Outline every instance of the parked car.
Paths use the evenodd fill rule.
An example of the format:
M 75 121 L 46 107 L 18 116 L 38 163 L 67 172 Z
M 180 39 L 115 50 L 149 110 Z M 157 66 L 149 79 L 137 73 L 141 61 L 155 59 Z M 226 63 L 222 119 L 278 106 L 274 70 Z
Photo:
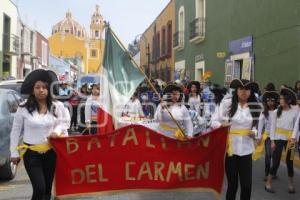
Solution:
M 20 102 L 23 101 L 21 97 L 16 91 L 8 89 L 0 89 L 0 180 L 10 180 L 14 178 L 16 174 L 16 165 L 10 162 L 10 135 L 13 123 L 14 116 L 16 112 Z
M 21 87 L 22 84 L 24 80 L 22 79 L 17 79 L 19 80 L 15 80 L 1 81 L 0 84 L 0 88 L 9 89 L 11 89 L 15 91 L 24 99 L 26 99 L 28 95 L 23 95 L 20 93 Z

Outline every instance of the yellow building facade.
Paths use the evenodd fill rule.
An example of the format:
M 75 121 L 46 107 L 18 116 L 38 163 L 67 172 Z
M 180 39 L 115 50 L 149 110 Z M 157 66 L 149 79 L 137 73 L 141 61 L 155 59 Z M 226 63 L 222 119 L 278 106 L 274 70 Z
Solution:
M 65 19 L 64 19 L 52 27 L 52 35 L 49 39 L 49 44 L 50 52 L 57 57 L 70 59 L 75 58 L 80 58 L 82 61 L 82 71 L 86 73 L 96 73 L 100 71 L 102 64 L 104 48 L 103 32 L 104 28 L 104 23 L 103 18 L 100 13 L 99 7 L 97 4 L 96 9 L 91 18 L 90 29 L 89 35 L 85 30 L 86 29 L 73 19 L 70 11 L 67 12 Z

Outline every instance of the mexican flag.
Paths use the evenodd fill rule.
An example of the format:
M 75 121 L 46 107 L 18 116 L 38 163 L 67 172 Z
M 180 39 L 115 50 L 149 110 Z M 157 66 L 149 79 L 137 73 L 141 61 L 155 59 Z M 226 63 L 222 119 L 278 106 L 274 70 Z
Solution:
M 105 39 L 106 39 L 104 56 L 103 61 L 103 65 L 100 82 L 100 101 L 101 107 L 98 111 L 98 133 L 103 134 L 110 132 L 117 128 L 117 121 L 121 116 L 122 111 L 132 95 L 136 90 L 140 83 L 145 79 L 145 75 L 138 69 L 137 65 L 133 62 L 129 53 L 124 47 L 109 26 L 106 29 Z

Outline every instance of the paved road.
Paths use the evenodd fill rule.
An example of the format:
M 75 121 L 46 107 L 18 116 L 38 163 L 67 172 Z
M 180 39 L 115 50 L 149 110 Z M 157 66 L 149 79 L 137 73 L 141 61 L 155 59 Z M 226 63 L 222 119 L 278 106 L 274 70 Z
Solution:
M 300 200 L 300 171 L 298 168 L 295 172 L 295 182 L 297 193 L 292 195 L 287 193 L 287 173 L 285 165 L 281 165 L 278 173 L 279 179 L 274 182 L 274 188 L 277 192 L 274 194 L 270 194 L 264 191 L 263 186 L 264 182 L 262 182 L 264 165 L 263 160 L 260 160 L 254 163 L 254 169 L 252 197 L 253 200 Z M 163 200 L 192 200 L 196 199 L 207 200 L 211 200 L 216 199 L 214 195 L 206 193 L 190 192 L 154 192 L 152 193 L 145 192 L 141 193 L 125 193 L 107 196 L 95 197 L 83 197 L 67 198 L 70 200 Z M 25 171 L 23 165 L 20 165 L 18 171 L 17 177 L 13 181 L 2 183 L 0 181 L 0 200 L 29 200 L 31 196 L 32 191 L 31 186 Z M 223 191 L 221 199 L 225 199 L 224 196 L 226 189 L 226 183 L 225 181 Z

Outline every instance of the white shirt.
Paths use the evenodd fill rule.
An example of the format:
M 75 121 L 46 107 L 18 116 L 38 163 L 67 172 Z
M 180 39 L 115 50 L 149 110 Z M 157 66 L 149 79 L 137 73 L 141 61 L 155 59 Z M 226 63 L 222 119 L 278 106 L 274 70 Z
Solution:
M 218 127 L 223 123 L 227 121 L 228 122 L 229 122 L 229 118 L 231 125 L 230 130 L 246 129 L 249 129 L 255 132 L 256 132 L 256 129 L 252 127 L 253 120 L 249 107 L 245 107 L 241 108 L 240 103 L 236 112 L 232 118 L 230 119 L 229 114 L 229 112 L 231 104 L 231 100 L 227 100 L 225 101 L 224 101 L 220 104 L 219 113 L 215 113 L 213 118 L 212 119 L 212 127 L 214 128 Z M 232 135 L 231 134 L 232 148 L 232 154 L 235 155 L 242 156 L 252 154 L 255 148 L 253 139 L 248 136 Z
M 198 112 L 196 113 L 200 113 L 201 101 L 200 95 L 195 96 L 197 97 L 189 96 L 188 103 L 189 107 L 190 105 L 190 109 L 195 110 Z
M 92 95 L 90 96 L 89 96 L 85 104 L 85 121 L 86 123 L 90 123 L 96 119 L 97 119 L 97 111 L 99 107 L 100 109 L 100 102 L 99 98 L 95 99 L 94 100 Z
M 298 113 L 299 115 L 298 109 L 294 109 L 292 108 L 286 111 L 282 111 L 282 113 L 280 117 L 278 119 L 277 115 L 277 111 L 276 109 L 272 115 L 271 122 L 270 136 L 271 140 L 283 140 L 287 141 L 288 139 L 289 138 L 285 135 L 280 134 L 276 133 L 276 129 L 279 128 L 287 130 L 293 131 L 292 138 L 295 138 L 295 140 L 298 136 L 298 131 L 294 131 L 296 126 L 296 122 L 298 118 Z
M 184 105 L 180 105 L 176 104 L 168 107 L 168 109 L 173 116 L 175 118 L 186 135 L 192 137 L 193 135 L 193 126 L 189 113 L 187 109 Z M 155 113 L 154 118 L 158 123 L 161 123 L 166 124 L 171 127 L 176 129 L 177 128 L 178 128 L 175 122 L 174 122 L 166 109 L 162 109 L 161 105 L 159 105 Z M 170 137 L 175 138 L 174 132 L 165 130 L 159 127 L 158 128 L 158 132 Z
M 124 109 L 123 112 L 125 114 L 129 116 L 130 117 L 136 117 L 136 118 L 140 117 L 144 117 L 144 112 L 143 114 L 142 106 L 139 100 L 140 99 L 134 99 L 134 102 L 131 98 L 127 104 L 126 104 Z
M 263 113 L 260 114 L 258 126 L 258 134 L 257 138 L 261 138 L 261 137 L 265 130 L 267 132 L 268 136 L 270 135 L 271 123 L 271 119 L 274 112 L 275 111 L 268 111 L 269 115 L 267 119 Z
M 300 124 L 300 112 L 299 112 L 296 122 L 295 127 L 294 125 L 293 135 L 295 135 L 296 141 L 299 141 L 300 135 L 300 129 L 299 131 L 300 127 L 298 126 L 300 126 L 299 122 Z
M 20 157 L 17 149 L 22 131 L 24 131 L 23 142 L 30 144 L 41 144 L 49 142 L 47 138 L 53 131 L 59 134 L 68 135 L 67 129 L 69 128 L 70 124 L 70 115 L 68 110 L 64 107 L 63 103 L 57 101 L 52 103 L 55 105 L 55 111 L 56 117 L 48 111 L 46 114 L 39 114 L 37 110 L 33 111 L 31 115 L 25 107 L 18 107 L 17 111 L 14 116 L 13 126 L 11 133 L 11 142 L 10 147 L 11 153 L 11 157 Z

